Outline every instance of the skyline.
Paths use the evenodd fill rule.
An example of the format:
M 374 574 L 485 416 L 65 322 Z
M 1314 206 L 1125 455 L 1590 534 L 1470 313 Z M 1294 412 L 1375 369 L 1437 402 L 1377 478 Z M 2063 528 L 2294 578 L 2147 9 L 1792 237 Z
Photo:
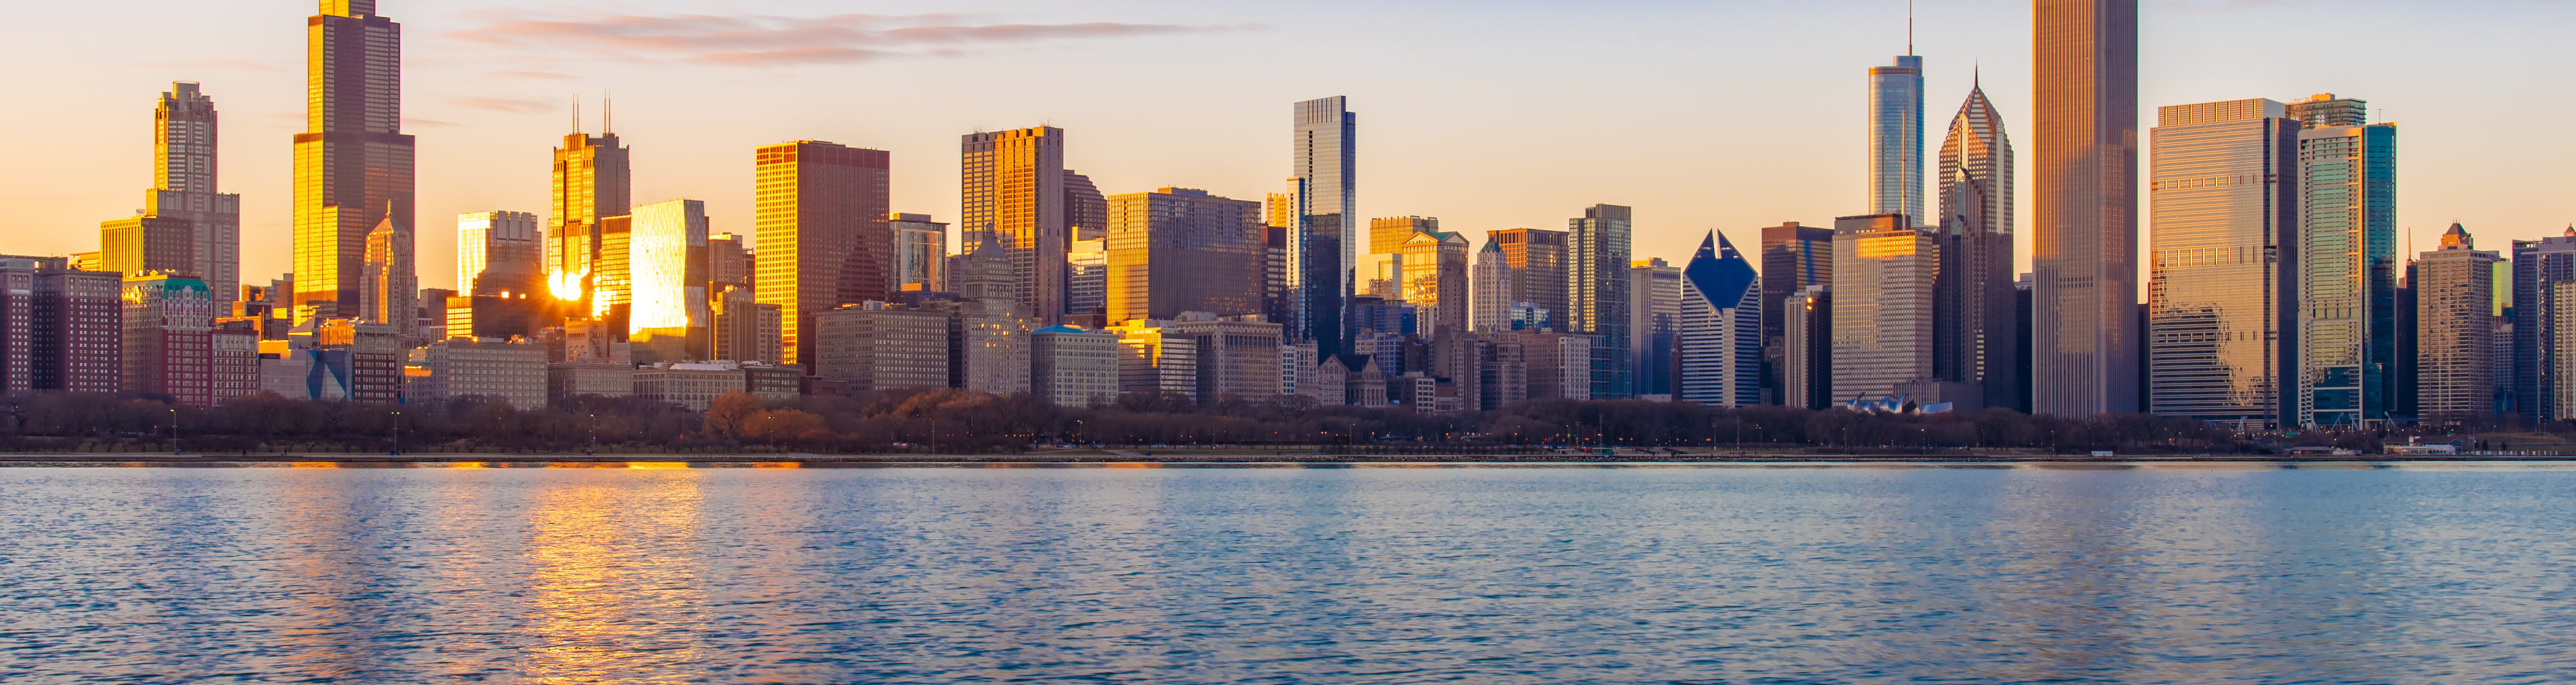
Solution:
M 1246 8 L 1107 6 L 1091 17 L 1016 10 L 1007 1 L 986 17 L 935 16 L 957 26 L 1065 22 L 1120 36 L 977 44 L 984 54 L 790 67 L 713 67 L 656 51 L 653 65 L 581 54 L 537 58 L 459 34 L 523 17 L 567 17 L 568 5 L 503 15 L 484 7 L 401 3 L 385 10 L 405 25 L 407 132 L 422 137 L 418 242 L 423 287 L 451 286 L 455 214 L 491 210 L 544 211 L 547 149 L 566 133 L 573 91 L 584 94 L 585 131 L 598 134 L 597 92 L 613 91 L 627 104 L 617 132 L 635 151 L 636 203 L 705 199 L 715 232 L 752 235 L 750 148 L 803 138 L 892 151 L 894 210 L 956 221 L 954 135 L 1046 124 L 1071 133 L 1065 160 L 1113 195 L 1178 185 L 1238 199 L 1259 199 L 1279 186 L 1277 139 L 1287 101 L 1343 94 L 1369 118 L 1359 136 L 1370 189 L 1360 201 L 1360 218 L 1422 214 L 1477 239 L 1494 228 L 1553 228 L 1596 202 L 1637 207 L 1635 255 L 1679 262 L 1710 228 L 1752 245 L 1759 227 L 1790 219 L 1814 226 L 1866 211 L 1865 70 L 1905 48 L 1903 3 L 1837 3 L 1819 7 L 1676 8 L 1675 16 L 1726 16 L 1716 27 L 1752 38 L 1720 47 L 1662 36 L 1674 28 L 1636 29 L 1646 50 L 1564 56 L 1564 60 L 1436 50 L 1441 41 L 1498 38 L 1532 30 L 1541 8 L 1502 5 L 1413 45 L 1405 73 L 1387 77 L 1365 63 L 1379 46 L 1355 39 L 1346 55 L 1298 63 L 1285 47 L 1302 18 L 1258 17 Z M 2141 107 L 2253 97 L 2287 100 L 2322 91 L 2371 100 L 2375 120 L 2405 124 L 2398 241 L 2425 251 L 2454 219 L 2493 243 L 2552 235 L 2576 216 L 2569 139 L 2525 136 L 2482 120 L 2493 83 L 2430 76 L 2541 61 L 2534 42 L 2508 38 L 2576 12 L 2562 3 L 2498 2 L 2407 22 L 2298 14 L 2314 5 L 2145 1 L 2142 8 Z M 63 105 L 0 114 L 15 129 L 59 132 L 0 141 L 5 158 L 93 160 L 76 168 L 0 170 L 0 197 L 23 209 L 27 251 L 58 254 L 95 249 L 93 226 L 131 213 L 131 186 L 149 180 L 151 101 L 172 80 L 199 81 L 225 114 L 222 191 L 243 193 L 243 281 L 260 282 L 288 269 L 290 137 L 302 120 L 300 33 L 294 23 L 171 4 L 143 14 L 211 29 L 133 51 L 134 62 L 96 62 L 69 88 L 63 69 L 22 74 L 13 90 L 53 94 Z M 1925 58 L 1927 110 L 1948 113 L 1978 75 L 2012 131 L 2031 131 L 2026 3 L 1993 2 L 1919 8 L 1915 52 Z M 2331 65 L 2301 65 L 2264 76 L 2238 66 L 2296 53 L 2292 44 L 2242 41 L 2204 21 L 2214 16 L 2298 16 L 2307 25 L 2394 47 Z M 1010 63 L 1016 55 L 1039 55 L 1032 69 L 1113 75 L 1134 66 L 1207 84 L 1184 95 L 1137 94 L 1122 102 L 1032 77 L 1022 91 L 984 92 L 952 79 Z M 677 102 L 749 102 L 724 94 L 819 78 L 892 79 L 929 85 L 796 94 L 772 106 L 730 110 Z M 0 48 L 27 63 L 75 53 L 86 26 Z M 2391 24 L 2427 29 L 2445 23 L 2477 25 L 2495 37 L 2440 45 L 2396 36 Z M 1621 71 L 1692 61 L 1744 69 L 1675 80 Z M 2535 91 L 2516 106 L 2550 112 L 2576 105 L 2576 94 Z M 1881 5 L 1886 20 L 1843 27 L 1816 16 Z M 489 78 L 502 66 L 542 66 L 584 79 Z M 1757 136 L 1676 136 L 1714 123 L 1768 131 Z M 695 3 L 642 2 L 631 14 L 664 16 L 703 7 Z M 1828 42 L 1823 50 L 1765 35 L 1786 25 Z M 2023 201 L 2016 254 L 2029 255 L 2031 205 Z M 1445 6 L 1428 2 L 1382 11 L 1398 20 Z M 1294 63 L 1314 67 L 1285 78 L 1261 72 Z M 1168 60 L 1173 50 L 1199 50 L 1206 60 Z M 1627 108 L 1600 107 L 1601 94 L 1627 97 Z M 1634 77 L 1663 88 L 1615 90 Z M 160 58 L 200 52 L 196 67 Z M 37 8 L 32 26 L 64 10 Z M 691 88 L 656 87 L 683 76 Z

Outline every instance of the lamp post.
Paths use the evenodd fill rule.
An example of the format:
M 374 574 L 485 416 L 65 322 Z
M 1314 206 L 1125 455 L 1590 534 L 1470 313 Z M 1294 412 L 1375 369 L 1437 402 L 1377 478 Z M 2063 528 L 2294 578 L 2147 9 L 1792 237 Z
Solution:
M 177 410 L 174 408 L 169 409 L 172 440 L 172 453 L 175 457 L 181 455 L 181 451 Z
M 585 452 L 586 456 L 596 456 L 598 419 L 595 413 L 589 413 L 589 444 Z
M 397 456 L 401 455 L 399 442 L 401 426 L 400 411 L 396 410 L 391 412 L 392 425 L 391 429 L 392 441 L 389 456 Z

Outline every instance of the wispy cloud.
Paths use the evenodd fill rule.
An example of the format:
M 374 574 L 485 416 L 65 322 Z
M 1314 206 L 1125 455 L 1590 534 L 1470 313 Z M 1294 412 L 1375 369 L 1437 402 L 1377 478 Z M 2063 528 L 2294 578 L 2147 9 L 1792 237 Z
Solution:
M 485 24 L 456 34 L 462 40 L 523 51 L 571 51 L 595 56 L 644 61 L 676 61 L 729 66 L 767 66 L 857 63 L 917 56 L 958 56 L 968 52 L 959 46 L 985 46 L 1253 30 L 1259 25 L 1201 25 L 1100 22 L 1057 24 L 994 23 L 981 15 L 944 13 L 905 15 L 847 14 L 813 17 L 758 15 L 619 15 L 565 19 L 492 16 Z
M 217 59 L 213 60 L 196 60 L 141 62 L 138 66 L 175 69 L 224 69 L 258 71 L 282 71 L 285 67 L 278 65 L 248 60 L 228 59 Z
M 532 113 L 559 110 L 562 104 L 517 97 L 470 96 L 449 96 L 446 101 L 457 107 L 506 113 Z
M 521 70 L 490 71 L 488 75 L 493 78 L 539 80 L 573 80 L 577 78 L 573 75 L 547 71 Z
M 462 126 L 459 122 L 411 117 L 406 117 L 402 120 L 407 128 L 437 128 Z

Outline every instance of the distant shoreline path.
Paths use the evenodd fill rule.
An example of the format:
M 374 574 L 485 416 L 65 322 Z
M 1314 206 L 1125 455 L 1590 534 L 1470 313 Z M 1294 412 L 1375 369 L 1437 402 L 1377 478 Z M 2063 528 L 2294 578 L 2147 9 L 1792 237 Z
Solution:
M 520 455 L 431 453 L 427 454 L 0 454 L 0 466 L 145 466 L 196 467 L 251 466 L 467 466 L 514 467 L 737 466 L 787 468 L 922 466 L 1052 466 L 1071 467 L 1137 465 L 1189 467 L 1392 465 L 1699 465 L 1748 464 L 2065 464 L 2088 465 L 2222 463 L 2345 464 L 2390 463 L 2576 462 L 2576 455 L 2471 455 L 2449 456 L 2397 455 L 2127 455 L 2104 457 L 2073 455 L 1796 455 L 1710 454 L 1650 455 L 1625 451 L 1617 455 L 1573 454 L 1496 455 L 1467 452 L 1443 455 L 1316 454 L 1234 453 L 1199 451 L 1157 454 L 1121 450 L 1114 454 L 1101 452 L 994 455 L 651 454 L 566 454 Z

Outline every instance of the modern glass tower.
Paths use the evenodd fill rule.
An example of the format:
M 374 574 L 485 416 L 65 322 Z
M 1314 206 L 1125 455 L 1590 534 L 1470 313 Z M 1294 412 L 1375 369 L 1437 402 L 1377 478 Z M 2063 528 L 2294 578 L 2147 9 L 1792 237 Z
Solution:
M 1750 406 L 1761 402 L 1763 296 L 1755 269 L 1723 237 L 1712 232 L 1681 272 L 1679 351 L 1679 387 L 1675 389 L 1678 400 L 1725 407 Z
M 504 292 L 519 295 L 539 294 L 545 281 L 542 266 L 543 241 L 539 239 L 538 218 L 529 212 L 487 211 L 458 215 L 456 292 L 467 295 L 499 295 Z
M 303 305 L 313 305 L 313 316 L 354 317 L 360 314 L 369 233 L 389 217 L 398 228 L 414 226 L 414 138 L 401 132 L 401 25 L 377 14 L 375 0 L 321 0 L 319 14 L 308 19 L 307 131 L 295 136 L 293 303 L 303 319 Z M 414 266 L 407 261 L 392 266 L 406 283 Z M 395 324 L 409 334 L 415 317 L 405 315 Z
M 893 282 L 887 266 L 895 243 L 888 222 L 890 157 L 886 151 L 848 147 L 825 141 L 799 141 L 759 147 L 755 152 L 756 196 L 755 296 L 758 303 L 779 305 L 784 359 L 791 364 L 813 364 L 814 316 L 839 306 L 884 299 Z
M 1949 126 L 1938 163 L 1942 268 L 1936 334 L 1943 352 L 1934 365 L 1937 378 L 1980 386 L 1985 407 L 2016 406 L 2023 378 L 2017 362 L 2020 347 L 2014 297 L 2014 190 L 2015 154 L 2003 120 L 1978 86 L 1970 94 Z
M 2576 340 L 2576 226 L 2571 226 L 2558 236 L 2511 243 L 2512 365 L 2515 408 L 2526 420 L 2543 423 L 2567 420 L 2576 414 L 2576 346 L 2568 343 Z
M 2395 124 L 2366 124 L 2364 102 L 2324 94 L 2288 106 L 2289 115 L 2308 124 L 2298 135 L 2299 216 L 2296 290 L 2299 332 L 2298 410 L 2301 426 L 2364 426 L 2386 421 L 2395 402 L 2396 309 Z
M 2151 136 L 2149 213 L 2151 254 L 2147 315 L 2150 411 L 2255 429 L 2299 424 L 2284 403 L 2296 353 L 2295 300 L 2286 284 L 2295 282 L 2299 121 L 2287 118 L 2283 104 L 2263 98 L 2161 107 Z
M 1025 315 L 1035 316 L 1047 326 L 1062 322 L 1066 306 L 1066 252 L 1071 247 L 1064 160 L 1066 132 L 1055 127 L 1041 126 L 1006 131 L 969 133 L 961 137 L 961 229 L 966 231 L 963 249 L 971 254 L 987 238 L 997 241 L 1012 270 L 1016 303 Z
M 1872 213 L 1900 213 L 1910 217 L 1923 217 L 1924 199 L 1924 87 L 1920 56 L 1907 55 L 1895 57 L 1892 65 L 1873 67 L 1869 70 L 1870 92 L 1869 147 L 1869 199 Z
M 2140 343 L 2135 303 L 2138 289 L 2137 152 L 2137 0 L 2033 0 L 2036 169 L 2033 338 L 2034 412 L 2074 417 L 2137 411 Z
M 1348 110 L 1344 95 L 1297 102 L 1293 111 L 1291 196 L 1295 205 L 1291 214 L 1287 271 L 1292 311 L 1286 337 L 1317 342 L 1319 359 L 1347 352 L 1347 335 L 1343 328 L 1343 304 L 1350 290 L 1351 269 L 1356 263 L 1352 253 L 1361 236 L 1355 207 L 1356 147 L 1356 115 Z
M 1570 219 L 1567 243 L 1566 284 L 1567 309 L 1560 319 L 1564 332 L 1592 336 L 1595 340 L 1591 368 L 1591 399 L 1626 399 L 1634 395 L 1634 381 L 1628 358 L 1632 323 L 1629 318 L 1629 270 L 1632 260 L 1632 211 L 1630 207 L 1604 204 L 1586 208 L 1583 217 Z
M 1261 302 L 1263 245 L 1261 203 L 1215 196 L 1198 189 L 1165 187 L 1149 192 L 1108 196 L 1107 262 L 1103 300 L 1108 324 L 1137 319 L 1169 319 L 1188 312 L 1234 315 L 1258 313 Z

